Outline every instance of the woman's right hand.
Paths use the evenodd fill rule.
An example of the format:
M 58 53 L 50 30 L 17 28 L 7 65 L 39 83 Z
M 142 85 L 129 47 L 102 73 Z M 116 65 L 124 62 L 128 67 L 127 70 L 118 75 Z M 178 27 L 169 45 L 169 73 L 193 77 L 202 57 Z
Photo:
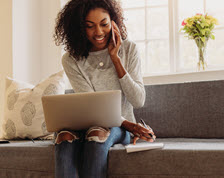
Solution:
M 145 128 L 141 123 L 135 123 L 125 120 L 124 122 L 123 120 L 122 127 L 123 127 L 128 131 L 132 133 L 134 135 L 134 139 L 133 144 L 135 145 L 137 140 L 140 139 L 142 139 L 149 142 L 154 142 L 154 141 L 156 137 L 152 129 L 148 126 L 147 127 L 149 128 Z M 148 134 L 152 134 L 152 138 L 150 135 Z
M 116 48 L 114 45 L 112 37 L 111 37 L 108 47 L 108 51 L 112 61 L 114 62 L 113 60 L 118 58 L 119 57 L 118 54 L 122 41 L 121 34 L 118 27 L 116 23 L 112 20 L 111 24 L 114 32 L 115 38 Z

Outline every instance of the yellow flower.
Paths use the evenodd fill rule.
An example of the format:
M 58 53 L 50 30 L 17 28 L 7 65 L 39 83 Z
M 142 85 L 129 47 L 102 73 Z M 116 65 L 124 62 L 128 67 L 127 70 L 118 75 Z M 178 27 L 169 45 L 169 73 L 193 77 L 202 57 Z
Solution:
M 201 18 L 201 15 L 196 15 L 192 18 L 199 19 Z
M 193 24 L 193 22 L 191 18 L 188 18 L 184 20 L 184 21 L 188 27 L 191 27 Z
M 218 20 L 215 18 L 213 18 L 212 21 L 212 23 L 216 24 L 214 25 L 219 25 Z
M 207 19 L 211 19 L 209 20 L 213 19 L 213 17 L 209 15 L 206 15 L 205 18 Z
M 219 25 L 218 20 L 215 18 L 211 16 L 208 15 L 205 17 L 207 21 L 208 20 L 211 24 L 212 23 L 216 25 Z
M 205 19 L 206 23 L 208 23 L 210 25 L 211 24 L 211 20 L 209 19 Z

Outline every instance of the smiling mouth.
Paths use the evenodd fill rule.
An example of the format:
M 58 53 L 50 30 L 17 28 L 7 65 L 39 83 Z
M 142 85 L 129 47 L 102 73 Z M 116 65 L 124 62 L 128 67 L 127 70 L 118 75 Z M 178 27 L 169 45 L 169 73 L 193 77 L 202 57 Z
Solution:
M 104 42 L 106 37 L 104 36 L 105 37 L 98 38 L 94 38 L 97 43 L 103 43 Z
M 105 36 L 100 38 L 94 38 L 97 40 L 101 40 L 105 38 Z

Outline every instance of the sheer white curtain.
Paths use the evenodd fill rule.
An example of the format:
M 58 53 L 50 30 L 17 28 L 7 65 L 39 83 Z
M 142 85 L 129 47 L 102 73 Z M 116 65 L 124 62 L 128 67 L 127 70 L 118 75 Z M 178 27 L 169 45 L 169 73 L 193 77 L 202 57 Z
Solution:
M 55 19 L 57 14 L 60 9 L 61 2 L 58 0 L 13 0 L 13 77 L 17 79 L 35 84 L 52 73 L 56 72 L 61 69 L 60 61 L 61 55 L 61 51 L 60 47 L 55 46 L 53 39 L 53 35 L 55 23 Z

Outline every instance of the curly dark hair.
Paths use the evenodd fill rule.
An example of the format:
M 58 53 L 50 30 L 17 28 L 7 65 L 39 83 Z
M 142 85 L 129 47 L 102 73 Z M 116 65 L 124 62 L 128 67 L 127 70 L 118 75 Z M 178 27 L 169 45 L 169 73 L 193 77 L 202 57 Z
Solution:
M 61 45 L 65 45 L 65 51 L 68 51 L 71 56 L 78 60 L 82 59 L 83 55 L 86 59 L 87 58 L 92 45 L 86 36 L 85 25 L 85 19 L 89 11 L 96 8 L 102 8 L 106 10 L 109 14 L 111 19 L 117 24 L 121 34 L 121 37 L 124 41 L 127 37 L 126 27 L 124 23 L 123 11 L 120 4 L 117 0 L 70 0 L 65 6 L 58 14 L 56 19 L 55 34 L 53 35 L 55 43 L 57 46 Z

